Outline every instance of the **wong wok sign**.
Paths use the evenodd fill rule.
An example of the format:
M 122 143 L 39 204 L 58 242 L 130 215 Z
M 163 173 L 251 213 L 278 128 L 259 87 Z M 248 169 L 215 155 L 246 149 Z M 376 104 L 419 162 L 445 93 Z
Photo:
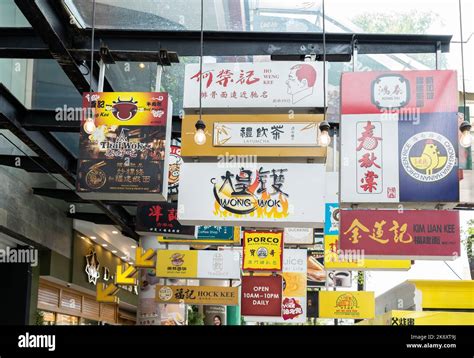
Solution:
M 324 219 L 324 213 L 322 205 L 314 205 L 315 202 L 323 202 L 324 190 L 325 166 L 320 164 L 274 163 L 265 163 L 245 164 L 229 167 L 215 163 L 185 163 L 182 167 L 179 198 L 178 204 L 180 209 L 178 215 L 179 222 L 186 225 L 215 225 L 254 226 L 257 222 L 259 227 L 312 227 L 320 225 Z
M 278 61 L 280 62 L 232 63 L 226 63 L 204 64 L 201 74 L 199 64 L 190 64 L 185 67 L 184 108 L 199 108 L 200 81 L 202 81 L 202 107 L 207 108 L 266 108 L 270 107 L 305 108 L 323 107 L 323 66 L 321 62 L 304 63 Z
M 405 210 L 401 212 L 394 210 L 341 210 L 340 250 L 363 250 L 365 256 L 374 258 L 397 259 L 453 260 L 460 256 L 460 236 L 459 211 L 421 210 Z

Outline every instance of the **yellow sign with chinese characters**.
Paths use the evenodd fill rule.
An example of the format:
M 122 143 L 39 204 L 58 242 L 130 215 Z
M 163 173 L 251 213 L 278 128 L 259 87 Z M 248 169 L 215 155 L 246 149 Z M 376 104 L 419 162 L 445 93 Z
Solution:
M 367 270 L 398 270 L 402 271 L 411 269 L 411 260 L 387 260 L 365 259 L 361 251 L 355 250 L 340 250 L 338 245 L 339 237 L 338 235 L 326 235 L 324 239 L 325 255 L 325 259 L 324 261 L 326 269 L 330 270 L 341 269 L 358 270 L 362 271 Z
M 194 140 L 195 128 L 195 123 L 199 119 L 197 115 L 186 115 L 182 122 L 182 144 L 181 155 L 184 159 L 188 157 L 212 157 L 242 155 L 255 156 L 257 152 L 259 157 L 298 158 L 313 158 L 317 162 L 324 162 L 327 154 L 327 148 L 315 145 L 300 144 L 296 143 L 291 146 L 278 146 L 278 144 L 266 145 L 260 145 L 265 136 L 271 142 L 276 138 L 280 139 L 286 135 L 296 138 L 300 129 L 291 127 L 292 122 L 303 127 L 304 131 L 313 133 L 316 139 L 319 131 L 319 123 L 323 120 L 323 116 L 319 114 L 226 114 L 225 116 L 213 114 L 202 115 L 202 119 L 206 126 L 205 132 L 207 139 L 203 145 L 196 144 Z M 244 133 L 232 134 L 232 129 L 238 124 L 244 129 Z M 231 138 L 239 141 L 252 143 L 245 145 L 235 143 L 231 145 L 222 145 L 230 142 Z M 266 127 L 270 128 L 266 132 Z M 285 130 L 286 126 L 290 129 Z
M 283 246 L 283 231 L 244 231 L 243 258 L 243 270 L 256 271 L 282 271 Z
M 179 286 L 157 285 L 156 288 L 156 292 L 155 301 L 161 303 L 178 303 L 204 305 L 238 305 L 238 287 L 202 286 Z
M 375 317 L 375 303 L 374 292 L 360 291 L 319 291 L 319 318 L 332 318 L 337 319 L 341 318 L 348 319 L 361 319 L 365 318 L 370 319 Z
M 415 311 L 393 310 L 377 316 L 373 319 L 365 320 L 358 323 L 360 325 L 393 325 L 397 326 L 424 325 L 442 326 L 447 325 L 474 325 L 474 312 L 468 312 L 430 311 Z
M 183 278 L 192 278 L 197 277 L 198 255 L 198 251 L 186 250 L 157 250 L 156 277 Z

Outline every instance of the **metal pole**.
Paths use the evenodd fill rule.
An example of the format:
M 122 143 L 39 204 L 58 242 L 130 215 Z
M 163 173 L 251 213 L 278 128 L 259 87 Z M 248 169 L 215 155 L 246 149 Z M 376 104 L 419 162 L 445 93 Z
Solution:
M 106 64 L 104 63 L 102 59 L 101 59 L 99 63 L 100 70 L 99 73 L 98 86 L 97 91 L 99 92 L 103 92 L 105 75 Z
M 158 64 L 157 67 L 156 79 L 155 84 L 155 92 L 160 92 L 161 88 L 161 82 L 163 70 L 163 66 L 162 66 Z
M 441 51 L 441 43 L 439 40 L 436 45 L 436 70 L 439 70 L 440 65 Z

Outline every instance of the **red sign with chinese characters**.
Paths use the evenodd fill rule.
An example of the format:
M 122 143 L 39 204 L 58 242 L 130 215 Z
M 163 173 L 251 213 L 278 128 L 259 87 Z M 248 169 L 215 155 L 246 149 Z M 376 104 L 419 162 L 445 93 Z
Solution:
M 400 112 L 417 109 L 421 113 L 444 112 L 456 112 L 458 103 L 452 95 L 457 92 L 456 71 L 392 71 L 390 72 L 367 72 L 362 75 L 358 72 L 349 72 L 342 75 L 341 84 L 343 91 L 341 98 L 341 114 L 362 114 Z
M 244 316 L 275 316 L 280 317 L 282 312 L 282 276 L 269 276 L 265 277 L 255 276 L 242 276 L 241 301 L 241 314 Z
M 360 253 L 368 257 L 404 259 L 434 259 L 453 260 L 460 256 L 460 234 L 459 211 L 422 210 L 406 210 L 402 211 L 392 210 L 341 210 L 340 217 L 340 250 L 364 250 Z
M 408 115 L 413 115 L 410 111 L 416 110 L 421 113 L 442 112 L 457 112 L 457 99 L 451 95 L 457 91 L 456 71 L 432 71 L 405 71 L 350 73 L 344 73 L 341 80 L 341 87 L 343 91 L 341 98 L 341 114 L 367 114 L 396 112 Z

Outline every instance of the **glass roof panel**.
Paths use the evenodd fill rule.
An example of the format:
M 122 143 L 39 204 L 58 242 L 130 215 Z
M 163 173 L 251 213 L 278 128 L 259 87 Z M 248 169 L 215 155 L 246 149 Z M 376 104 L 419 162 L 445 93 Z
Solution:
M 332 0 L 326 2 L 326 31 L 332 32 L 388 33 L 403 34 L 445 34 L 459 36 L 459 18 L 457 2 L 450 0 L 400 0 L 395 2 L 387 0 Z M 321 1 L 291 0 L 204 0 L 204 30 L 216 31 L 321 32 L 322 27 L 321 16 Z M 123 0 L 96 0 L 96 26 L 100 28 L 150 30 L 200 30 L 200 0 L 137 0 L 133 1 Z M 64 0 L 65 4 L 84 27 L 91 27 L 92 11 L 92 0 Z M 474 2 L 462 0 L 463 14 L 474 14 Z M 465 32 L 472 32 L 474 24 L 466 24 Z
M 13 0 L 0 0 L 0 27 L 31 27 L 30 25 L 19 9 L 17 7 Z

